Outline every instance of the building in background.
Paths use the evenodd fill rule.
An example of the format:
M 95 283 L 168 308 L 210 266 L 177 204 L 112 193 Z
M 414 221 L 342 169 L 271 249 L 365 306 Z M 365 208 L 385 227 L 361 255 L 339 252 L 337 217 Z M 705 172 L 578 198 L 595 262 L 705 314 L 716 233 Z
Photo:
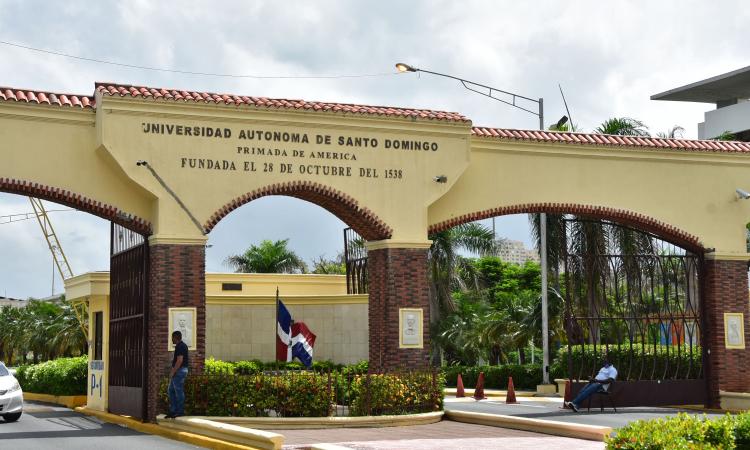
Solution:
M 735 140 L 750 141 L 750 66 L 650 96 L 652 100 L 660 100 L 689 102 L 712 103 L 716 105 L 716 109 L 705 112 L 704 122 L 698 124 L 698 139 L 713 139 L 727 132 L 734 134 Z
M 497 255 L 502 261 L 522 265 L 529 261 L 539 263 L 540 259 L 538 254 L 535 250 L 526 248 L 523 242 L 501 238 L 496 241 L 497 249 Z
M 7 306 L 17 307 L 19 308 L 24 307 L 27 305 L 28 301 L 19 299 L 11 298 L 0 296 L 0 307 Z

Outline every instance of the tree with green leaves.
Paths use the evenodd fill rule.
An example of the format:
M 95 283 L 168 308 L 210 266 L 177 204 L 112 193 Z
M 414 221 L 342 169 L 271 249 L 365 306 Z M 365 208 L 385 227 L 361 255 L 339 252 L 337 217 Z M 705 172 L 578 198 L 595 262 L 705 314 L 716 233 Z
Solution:
M 595 129 L 595 132 L 601 134 L 633 136 L 650 136 L 647 126 L 642 122 L 636 119 L 625 117 L 616 117 L 608 119 Z
M 453 290 L 465 290 L 467 282 L 474 279 L 474 268 L 470 260 L 460 255 L 460 251 L 464 251 L 479 254 L 489 254 L 495 250 L 494 233 L 489 229 L 478 223 L 467 223 L 430 235 L 432 242 L 428 255 L 430 282 L 430 295 L 432 316 L 431 318 L 433 323 L 438 319 L 441 313 L 451 313 L 457 310 L 456 305 L 452 297 Z
M 310 273 L 317 274 L 329 274 L 346 275 L 346 264 L 344 260 L 345 259 L 343 253 L 341 253 L 334 259 L 327 259 L 322 255 L 312 261 L 313 265 L 313 269 Z
M 251 245 L 243 254 L 230 256 L 225 260 L 225 264 L 231 268 L 237 273 L 305 273 L 307 269 L 306 265 L 302 259 L 295 253 L 287 247 L 289 239 L 273 241 L 269 240 L 264 240 L 258 245 Z

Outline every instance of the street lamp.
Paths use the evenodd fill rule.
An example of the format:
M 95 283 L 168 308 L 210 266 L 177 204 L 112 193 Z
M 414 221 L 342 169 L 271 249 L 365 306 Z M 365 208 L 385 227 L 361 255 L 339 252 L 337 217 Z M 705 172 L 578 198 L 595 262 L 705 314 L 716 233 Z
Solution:
M 427 73 L 452 79 L 459 81 L 466 89 L 493 99 L 538 116 L 539 120 L 539 129 L 544 130 L 544 117 L 543 98 L 535 99 L 513 93 L 471 81 L 450 75 L 414 67 L 404 63 L 397 63 L 395 66 L 398 71 L 403 73 L 408 72 L 420 72 Z M 537 112 L 517 104 L 517 99 L 521 99 L 538 104 Z M 495 96 L 496 92 L 511 97 L 510 101 Z
M 543 97 L 537 100 L 485 85 L 450 75 L 414 67 L 404 63 L 398 63 L 394 66 L 400 73 L 411 72 L 423 72 L 459 81 L 466 89 L 493 99 L 538 116 L 539 120 L 539 129 L 544 131 L 544 118 Z M 543 384 L 550 384 L 549 375 L 548 301 L 547 294 L 548 283 L 547 276 L 547 257 L 546 228 L 547 222 L 546 213 L 542 212 L 540 216 L 540 262 L 541 268 L 542 328 L 543 364 Z M 537 112 L 517 104 L 517 99 L 521 99 L 538 104 Z M 557 123 L 558 129 L 568 121 L 568 116 L 563 116 Z M 494 96 L 496 92 L 510 97 L 510 101 Z M 493 238 L 494 236 L 494 217 L 493 219 Z

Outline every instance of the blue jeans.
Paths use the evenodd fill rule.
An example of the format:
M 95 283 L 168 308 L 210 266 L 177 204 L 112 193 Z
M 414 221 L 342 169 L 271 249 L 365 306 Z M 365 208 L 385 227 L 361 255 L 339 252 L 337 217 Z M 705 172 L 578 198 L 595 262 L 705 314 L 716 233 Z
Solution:
M 184 415 L 184 405 L 185 401 L 184 386 L 185 379 L 188 373 L 188 369 L 184 367 L 179 369 L 171 379 L 168 387 L 169 405 L 169 411 L 170 415 L 177 415 L 179 416 Z
M 604 389 L 603 385 L 599 383 L 594 382 L 590 383 L 586 386 L 579 392 L 577 396 L 571 403 L 575 403 L 576 407 L 580 407 L 581 403 L 592 395 L 597 392 L 603 391 Z

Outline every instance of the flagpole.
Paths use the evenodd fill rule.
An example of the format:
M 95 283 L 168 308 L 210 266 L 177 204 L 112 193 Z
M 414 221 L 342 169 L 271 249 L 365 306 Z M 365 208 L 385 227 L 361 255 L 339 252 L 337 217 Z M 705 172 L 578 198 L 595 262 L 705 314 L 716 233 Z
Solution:
M 274 333 L 275 337 L 274 342 L 277 347 L 276 343 L 279 338 L 278 333 L 278 322 L 279 300 L 279 289 L 277 285 L 276 293 L 276 297 L 275 316 L 276 317 L 274 329 Z M 276 359 L 278 362 L 278 354 L 276 355 Z M 274 352 L 278 353 L 278 351 Z

